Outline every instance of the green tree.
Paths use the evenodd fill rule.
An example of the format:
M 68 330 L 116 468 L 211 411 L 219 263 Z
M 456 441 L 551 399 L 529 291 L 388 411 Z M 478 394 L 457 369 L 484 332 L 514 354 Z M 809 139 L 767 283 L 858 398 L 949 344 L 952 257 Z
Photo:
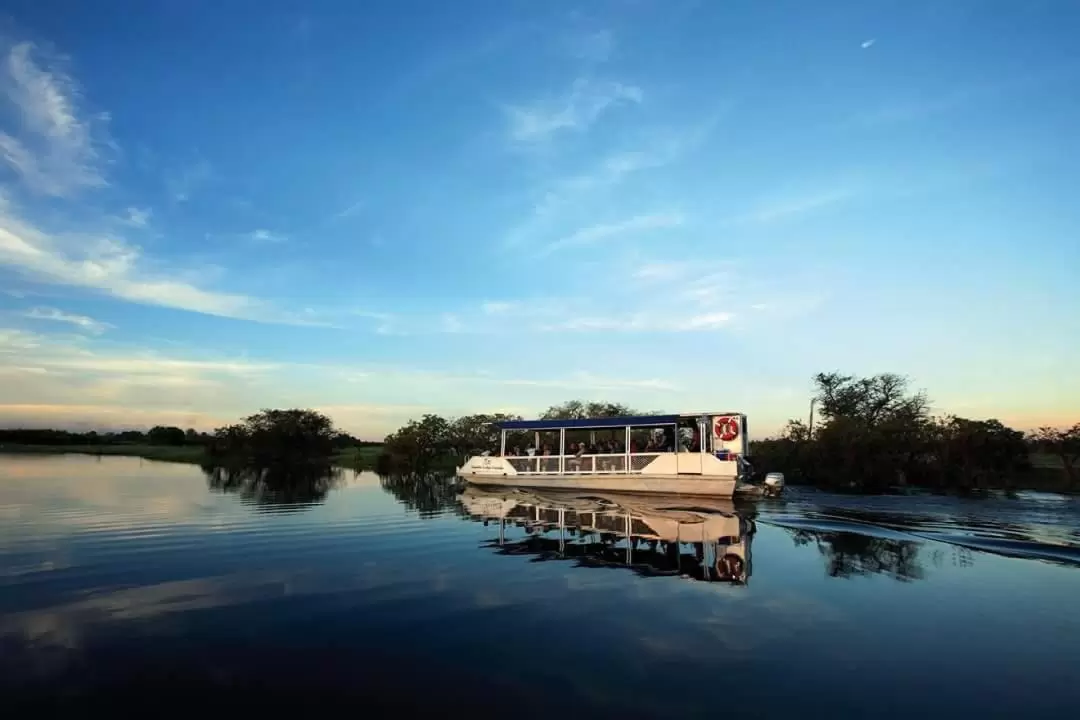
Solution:
M 1055 456 L 1060 459 L 1070 489 L 1078 489 L 1078 470 L 1077 466 L 1080 461 L 1080 422 L 1070 428 L 1064 429 L 1043 427 L 1032 433 L 1029 439 L 1038 450 Z
M 239 424 L 222 427 L 216 430 L 209 446 L 210 457 L 231 463 L 248 463 L 259 466 L 300 463 L 325 460 L 334 452 L 334 439 L 338 434 L 329 417 L 316 411 L 299 409 L 279 410 L 266 409 L 247 417 Z
M 640 412 L 620 403 L 596 402 L 587 402 L 579 400 L 572 400 L 550 407 L 541 415 L 541 419 L 554 420 L 563 420 L 605 417 L 623 417 L 640 415 Z
M 448 444 L 459 461 L 484 451 L 495 453 L 499 450 L 500 430 L 497 423 L 508 420 L 520 419 L 520 417 L 500 413 L 468 415 L 449 421 L 447 431 Z
M 153 445 L 165 445 L 174 446 L 183 445 L 185 441 L 185 433 L 181 428 L 170 426 L 155 426 L 148 431 L 147 436 L 147 441 Z
M 1010 486 L 1014 477 L 1028 468 L 1028 449 L 1022 432 L 1006 427 L 996 419 L 974 420 L 952 416 L 948 416 L 938 420 L 930 427 L 928 449 L 934 463 L 934 473 L 937 484 L 941 486 L 976 488 L 995 486 Z
M 808 473 L 820 482 L 856 489 L 879 490 L 894 484 L 905 484 L 919 460 L 930 421 L 929 403 L 924 393 L 910 393 L 906 379 L 896 374 L 882 374 L 866 378 L 833 373 L 819 373 L 814 379 L 822 422 L 814 429 L 812 447 L 808 452 Z
M 426 473 L 438 466 L 442 458 L 451 459 L 450 424 L 447 420 L 437 415 L 426 414 L 419 421 L 411 420 L 404 426 L 386 437 L 383 450 L 377 462 L 377 468 L 381 474 L 403 474 Z

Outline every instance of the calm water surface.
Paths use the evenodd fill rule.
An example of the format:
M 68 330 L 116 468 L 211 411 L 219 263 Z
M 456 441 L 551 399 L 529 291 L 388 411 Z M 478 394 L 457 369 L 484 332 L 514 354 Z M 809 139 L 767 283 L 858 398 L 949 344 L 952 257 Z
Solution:
M 455 492 L 425 483 L 386 484 L 370 473 L 309 482 L 285 492 L 270 492 L 250 478 L 205 474 L 196 467 L 121 458 L 0 456 L 0 708 L 88 710 L 98 705 L 129 711 L 327 709 L 370 715 L 490 713 L 515 717 L 834 716 L 1059 717 L 1076 714 L 1080 691 L 1080 500 L 1045 495 L 983 500 L 901 497 L 855 498 L 805 492 L 747 507 L 673 499 L 594 499 Z

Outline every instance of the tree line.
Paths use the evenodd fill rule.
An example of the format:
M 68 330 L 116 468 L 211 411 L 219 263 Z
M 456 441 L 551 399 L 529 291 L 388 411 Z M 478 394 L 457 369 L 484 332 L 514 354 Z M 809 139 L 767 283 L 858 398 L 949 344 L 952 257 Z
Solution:
M 783 471 L 790 482 L 877 493 L 897 486 L 917 486 L 936 489 L 971 489 L 1033 487 L 1070 491 L 1080 490 L 1080 423 L 1064 429 L 1043 428 L 1028 434 L 1008 427 L 995 419 L 970 419 L 952 415 L 934 416 L 926 393 L 912 391 L 906 378 L 888 373 L 863 378 L 832 372 L 813 377 L 816 421 L 789 420 L 778 436 L 750 442 L 750 459 L 758 472 Z M 500 432 L 494 423 L 521 418 L 503 414 L 475 414 L 452 419 L 430 414 L 411 421 L 386 437 L 375 467 L 382 474 L 419 474 L 452 470 L 477 452 L 498 450 Z M 625 404 L 571 401 L 551 407 L 540 416 L 545 419 L 630 416 L 656 413 L 636 411 Z M 1035 468 L 1031 463 L 1032 453 L 1056 459 L 1056 468 Z
M 360 440 L 335 428 L 331 418 L 314 410 L 294 409 L 264 409 L 235 423 L 218 428 L 210 433 L 170 426 L 156 426 L 144 431 L 135 429 L 113 432 L 79 432 L 51 429 L 0 429 L 0 445 L 76 447 L 127 446 L 164 446 L 171 447 L 196 446 L 204 448 L 209 460 L 241 460 L 258 464 L 273 463 L 308 458 L 326 458 L 348 448 L 377 446 L 381 443 Z
M 0 444 L 73 446 L 122 445 L 147 445 L 176 446 L 204 444 L 210 437 L 209 433 L 169 426 L 156 426 L 146 430 L 129 430 L 106 432 L 89 431 L 84 432 L 50 429 L 0 429 Z
M 814 407 L 818 413 L 818 421 L 789 420 L 779 436 L 751 444 L 751 459 L 758 468 L 784 472 L 789 481 L 837 489 L 876 491 L 906 485 L 940 489 L 973 489 L 1033 487 L 1071 491 L 1077 490 L 1077 460 L 1080 455 L 1080 422 L 1067 429 L 1045 427 L 1028 434 L 1008 427 L 996 419 L 970 419 L 953 415 L 933 416 L 925 392 L 912 392 L 906 378 L 888 373 L 864 378 L 832 372 L 815 375 Z M 1032 452 L 1057 458 L 1061 468 L 1047 473 L 1031 466 Z

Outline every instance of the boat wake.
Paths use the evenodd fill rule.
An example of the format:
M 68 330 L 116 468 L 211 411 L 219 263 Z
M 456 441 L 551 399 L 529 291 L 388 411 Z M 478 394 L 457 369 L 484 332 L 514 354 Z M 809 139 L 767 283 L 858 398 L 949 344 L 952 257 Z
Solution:
M 1016 498 L 991 498 L 969 499 L 930 496 L 876 497 L 856 497 L 804 491 L 789 494 L 786 502 L 759 508 L 758 521 L 797 532 L 823 534 L 854 534 L 898 542 L 937 543 L 1005 556 L 1080 566 L 1080 500 L 1060 496 L 1034 493 Z

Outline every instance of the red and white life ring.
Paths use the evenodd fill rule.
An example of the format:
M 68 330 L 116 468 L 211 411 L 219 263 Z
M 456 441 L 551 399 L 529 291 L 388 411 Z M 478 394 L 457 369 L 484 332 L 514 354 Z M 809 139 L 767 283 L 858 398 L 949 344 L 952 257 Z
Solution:
M 737 418 L 724 416 L 716 419 L 714 426 L 714 434 L 722 441 L 727 442 L 737 439 L 739 432 L 739 423 Z

